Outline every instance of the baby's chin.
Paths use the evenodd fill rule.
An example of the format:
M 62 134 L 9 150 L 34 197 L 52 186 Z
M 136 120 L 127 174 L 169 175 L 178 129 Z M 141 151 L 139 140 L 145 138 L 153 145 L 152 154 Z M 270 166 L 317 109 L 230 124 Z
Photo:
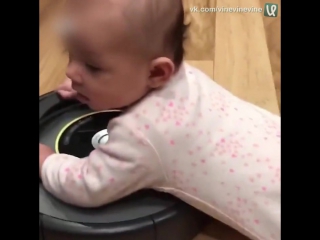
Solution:
M 80 99 L 82 100 L 81 102 L 87 105 L 91 110 L 96 111 L 117 110 L 123 110 L 139 102 L 143 97 L 137 96 L 139 97 L 127 97 L 121 98 L 123 97 L 118 97 L 115 99 L 110 97 L 108 98 L 101 99 L 100 97 L 93 96 L 89 97 Z
M 88 106 L 91 110 L 96 111 L 104 111 L 114 109 L 118 109 L 119 107 L 118 105 L 102 104 L 101 100 L 92 99 L 85 96 L 81 94 L 77 93 L 76 98 L 78 101 Z
M 79 93 L 77 93 L 75 97 L 78 101 L 84 104 L 88 104 L 90 102 L 89 98 L 88 98 L 85 96 Z
M 125 106 L 121 106 L 117 104 L 118 105 L 109 105 L 107 104 L 101 105 L 101 102 L 96 103 L 93 101 L 89 101 L 85 103 L 90 109 L 97 112 L 100 111 L 117 110 L 123 110 L 127 107 Z

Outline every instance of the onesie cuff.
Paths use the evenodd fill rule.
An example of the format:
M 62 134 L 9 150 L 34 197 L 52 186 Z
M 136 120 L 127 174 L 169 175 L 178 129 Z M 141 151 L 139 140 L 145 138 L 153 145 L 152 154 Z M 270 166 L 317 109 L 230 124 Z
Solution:
M 41 176 L 42 182 L 46 187 L 47 183 L 49 177 L 50 179 L 55 173 L 53 172 L 59 171 L 61 165 L 66 161 L 66 157 L 64 157 L 69 155 L 63 154 L 56 154 L 56 153 L 47 157 L 43 163 L 41 171 Z

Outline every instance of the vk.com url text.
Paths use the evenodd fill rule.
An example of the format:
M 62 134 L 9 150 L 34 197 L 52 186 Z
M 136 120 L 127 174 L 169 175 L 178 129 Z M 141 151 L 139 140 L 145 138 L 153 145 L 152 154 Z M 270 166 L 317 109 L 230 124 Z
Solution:
M 262 13 L 262 8 L 254 7 L 215 7 L 211 8 L 203 7 L 197 7 L 195 6 L 190 8 L 190 12 L 193 13 Z

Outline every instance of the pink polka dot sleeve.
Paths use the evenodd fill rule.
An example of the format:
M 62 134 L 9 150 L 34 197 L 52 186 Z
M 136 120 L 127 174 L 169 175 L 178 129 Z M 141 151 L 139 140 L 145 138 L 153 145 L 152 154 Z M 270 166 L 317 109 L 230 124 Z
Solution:
M 109 140 L 107 144 L 93 151 L 87 158 L 79 159 L 73 156 L 62 154 L 55 154 L 47 158 L 42 169 L 42 180 L 45 188 L 59 199 L 71 204 L 84 207 L 96 207 L 114 201 L 132 193 L 140 189 L 147 188 L 154 184 L 162 178 L 162 174 L 158 163 L 157 154 L 153 148 L 144 137 L 142 133 L 131 129 L 136 129 L 133 125 L 134 121 L 130 120 L 130 116 L 124 116 L 111 121 L 108 127 L 109 133 Z

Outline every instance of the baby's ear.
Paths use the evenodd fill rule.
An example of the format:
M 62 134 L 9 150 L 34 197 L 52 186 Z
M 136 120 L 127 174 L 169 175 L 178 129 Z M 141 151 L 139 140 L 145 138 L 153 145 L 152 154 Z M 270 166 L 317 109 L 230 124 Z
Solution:
M 161 87 L 167 83 L 167 82 L 175 72 L 175 67 L 173 61 L 168 58 L 164 57 L 160 57 L 152 61 L 150 65 L 150 70 L 148 84 L 150 88 L 157 88 Z

